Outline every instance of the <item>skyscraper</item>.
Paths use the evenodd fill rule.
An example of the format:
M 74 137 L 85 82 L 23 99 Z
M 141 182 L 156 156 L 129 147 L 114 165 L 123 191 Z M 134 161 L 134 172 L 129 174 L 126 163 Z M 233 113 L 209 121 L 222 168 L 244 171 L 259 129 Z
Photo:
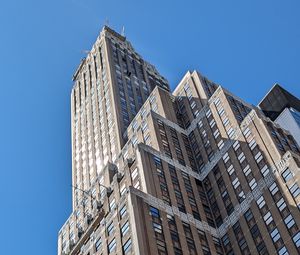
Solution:
M 100 35 L 97 39 L 86 59 L 82 60 L 81 64 L 73 76 L 74 84 L 71 97 L 72 117 L 72 159 L 73 187 L 77 187 L 73 193 L 73 207 L 78 206 L 79 202 L 82 198 L 82 193 L 79 189 L 86 190 L 90 189 L 91 185 L 95 180 L 102 169 L 109 162 L 114 162 L 120 153 L 122 148 L 128 139 L 125 131 L 155 86 L 159 86 L 169 91 L 169 86 L 166 80 L 160 76 L 154 67 L 142 59 L 135 51 L 131 45 L 125 38 L 108 27 L 104 27 Z
M 73 190 L 73 211 L 59 232 L 58 243 L 58 254 L 82 255 L 133 254 L 149 255 L 164 254 L 178 255 L 183 254 L 300 254 L 300 249 L 300 197 L 299 178 L 300 150 L 293 136 L 264 115 L 260 109 L 248 104 L 225 89 L 212 82 L 197 72 L 187 72 L 172 94 L 167 82 L 155 69 L 138 55 L 126 39 L 105 26 L 87 58 L 83 60 L 74 76 L 74 86 L 72 90 L 72 164 Z

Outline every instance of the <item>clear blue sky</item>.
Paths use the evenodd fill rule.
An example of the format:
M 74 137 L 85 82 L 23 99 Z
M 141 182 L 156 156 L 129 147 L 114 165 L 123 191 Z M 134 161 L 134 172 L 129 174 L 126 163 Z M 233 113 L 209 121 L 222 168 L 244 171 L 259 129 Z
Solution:
M 2 0 L 0 10 L 0 82 L 1 86 L 0 97 L 1 120 L 0 131 L 0 196 L 1 200 L 0 207 L 1 230 L 0 235 L 0 254 L 56 255 L 57 232 L 68 216 L 71 210 L 70 92 L 72 84 L 71 79 L 73 72 L 84 55 L 82 51 L 90 49 L 105 20 L 109 20 L 110 25 L 118 31 L 125 25 L 127 36 L 138 52 L 157 67 L 160 72 L 169 80 L 173 88 L 188 69 L 197 69 L 209 78 L 222 85 L 255 105 L 275 82 L 279 82 L 296 95 L 300 97 L 300 14 L 300 1 L 258 0 L 245 1 L 237 0 L 182 1 L 154 0 L 149 1 L 137 0 L 126 1 L 80 0 Z

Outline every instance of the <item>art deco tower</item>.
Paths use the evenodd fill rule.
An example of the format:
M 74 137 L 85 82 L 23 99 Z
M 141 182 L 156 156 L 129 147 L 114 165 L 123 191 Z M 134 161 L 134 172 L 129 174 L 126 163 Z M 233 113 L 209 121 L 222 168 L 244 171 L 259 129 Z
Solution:
M 103 168 L 109 162 L 114 162 L 121 151 L 121 149 L 128 139 L 125 131 L 129 124 L 135 116 L 155 86 L 158 86 L 168 90 L 169 86 L 166 80 L 160 76 L 154 67 L 145 61 L 136 53 L 131 45 L 124 37 L 105 26 L 86 59 L 82 60 L 81 64 L 73 76 L 74 84 L 71 97 L 72 107 L 72 160 L 73 186 L 78 188 L 73 190 L 73 208 L 79 205 L 82 195 L 81 190 L 89 190 L 91 186 Z
M 187 72 L 172 94 L 169 90 L 168 83 L 154 68 L 140 57 L 125 38 L 105 26 L 88 56 L 80 65 L 74 76 L 74 86 L 72 90 L 72 144 L 73 212 L 59 232 L 58 243 L 58 254 L 83 255 L 133 254 L 138 255 L 233 254 L 276 254 L 283 255 L 300 253 L 300 187 L 300 150 L 293 136 L 266 116 L 260 109 L 245 102 L 196 72 Z

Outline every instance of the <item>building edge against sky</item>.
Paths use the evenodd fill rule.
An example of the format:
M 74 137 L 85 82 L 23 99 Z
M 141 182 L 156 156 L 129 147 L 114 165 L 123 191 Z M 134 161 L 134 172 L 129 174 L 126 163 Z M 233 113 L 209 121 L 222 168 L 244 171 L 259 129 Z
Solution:
M 300 142 L 300 100 L 280 86 L 279 84 L 275 84 L 262 100 L 259 104 L 259 106 L 267 117 L 278 124 L 283 128 L 287 130 L 292 133 L 299 146 Z
M 299 182 L 300 154 L 299 147 L 290 132 L 282 128 L 270 119 L 258 108 L 248 104 L 225 89 L 213 83 L 195 71 L 187 72 L 172 94 L 168 83 L 151 64 L 142 59 L 126 39 L 108 27 L 104 27 L 86 59 L 82 61 L 74 76 L 74 85 L 71 98 L 72 130 L 72 161 L 73 211 L 59 232 L 58 243 L 58 254 L 80 254 L 85 255 L 100 254 L 265 254 L 299 254 L 300 240 L 299 224 L 300 220 L 300 193 Z

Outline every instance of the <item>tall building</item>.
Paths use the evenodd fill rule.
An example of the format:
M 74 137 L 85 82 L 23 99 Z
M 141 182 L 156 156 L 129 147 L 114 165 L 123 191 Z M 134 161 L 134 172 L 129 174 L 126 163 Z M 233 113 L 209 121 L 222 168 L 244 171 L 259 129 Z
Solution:
M 103 168 L 110 162 L 115 162 L 123 147 L 128 140 L 126 129 L 146 100 L 149 96 L 150 92 L 157 86 L 169 90 L 168 82 L 160 75 L 153 66 L 142 59 L 135 51 L 131 45 L 125 38 L 108 27 L 104 27 L 100 35 L 97 39 L 86 59 L 83 60 L 73 76 L 74 85 L 71 96 L 72 128 L 72 173 L 73 187 L 78 188 L 73 190 L 73 208 L 79 205 L 83 194 L 80 190 L 89 190 Z
M 299 145 L 300 145 L 300 100 L 276 83 L 272 88 L 262 100 L 259 105 L 259 106 L 267 117 L 268 117 L 277 124 L 283 128 L 287 130 L 292 134 Z
M 75 73 L 72 94 L 72 143 L 73 211 L 59 232 L 58 243 L 58 254 L 83 255 L 133 254 L 137 255 L 236 254 L 278 254 L 283 255 L 300 253 L 300 177 L 300 150 L 293 136 L 270 119 L 258 108 L 248 104 L 225 89 L 196 72 L 187 72 L 172 94 L 167 82 L 155 69 L 138 55 L 127 40 L 109 28 L 105 26 L 91 51 Z

